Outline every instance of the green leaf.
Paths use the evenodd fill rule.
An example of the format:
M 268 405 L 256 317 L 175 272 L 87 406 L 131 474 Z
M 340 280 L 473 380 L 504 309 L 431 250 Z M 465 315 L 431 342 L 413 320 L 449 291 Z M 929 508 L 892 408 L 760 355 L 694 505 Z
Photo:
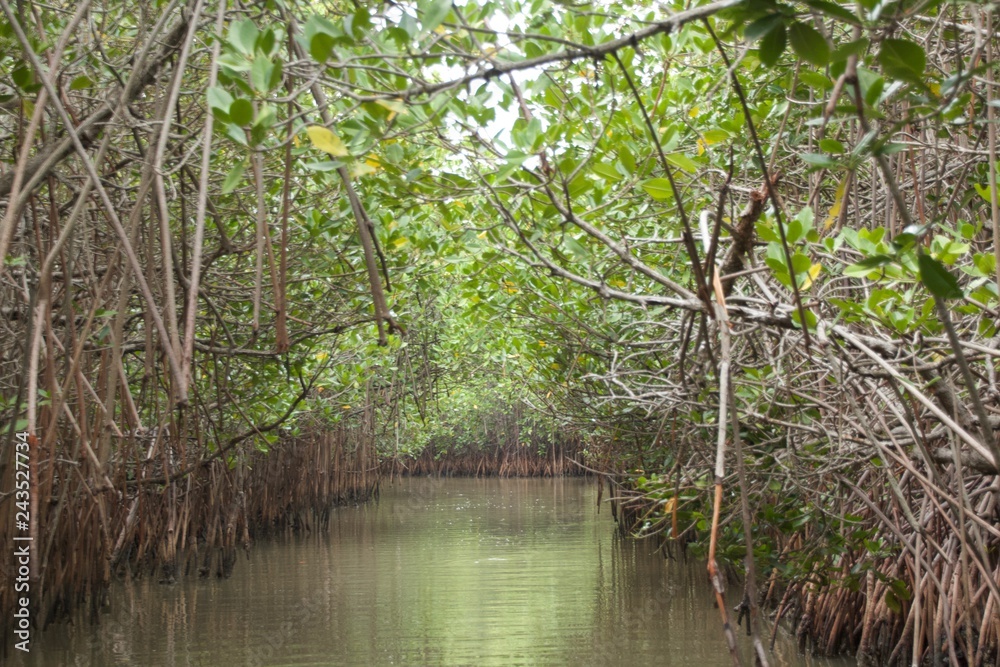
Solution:
M 903 151 L 908 148 L 905 144 L 893 142 L 887 142 L 872 151 L 874 155 L 884 155 L 889 156 Z
M 887 590 L 884 596 L 885 603 L 887 608 L 897 615 L 901 613 L 902 609 L 902 606 L 898 598 L 892 590 Z
M 240 126 L 244 126 L 250 124 L 253 119 L 253 108 L 251 102 L 244 98 L 238 98 L 229 106 L 229 116 L 233 123 Z
M 811 330 L 815 328 L 818 322 L 817 315 L 807 308 L 804 310 L 807 327 Z M 802 324 L 799 312 L 797 309 L 792 311 L 791 316 L 792 321 L 801 328 Z
M 956 278 L 945 268 L 943 264 L 929 255 L 922 253 L 917 257 L 921 280 L 930 292 L 937 297 L 944 299 L 960 298 L 963 294 Z
M 73 79 L 69 86 L 70 90 L 80 90 L 93 87 L 94 83 L 89 77 L 82 75 Z
M 834 84 L 829 77 L 820 73 L 804 69 L 799 72 L 799 79 L 811 88 L 819 90 L 826 90 L 832 88 Z
M 809 257 L 797 251 L 792 257 L 792 267 L 795 274 L 801 274 L 810 270 L 812 263 Z
M 34 72 L 30 69 L 24 66 L 19 66 L 12 71 L 11 78 L 19 88 L 27 92 L 32 92 L 38 85 L 35 80 Z
M 273 63 L 274 65 L 271 70 L 271 74 L 268 88 L 269 90 L 274 88 L 282 81 L 283 71 L 283 62 L 279 59 Z
M 992 203 L 991 189 L 989 184 L 985 185 L 981 185 L 977 183 L 973 183 L 974 187 L 979 196 L 988 203 Z
M 793 244 L 801 238 L 804 234 L 802 224 L 798 219 L 792 219 L 786 226 L 785 234 L 786 240 L 789 244 Z
M 208 103 L 211 108 L 220 110 L 227 113 L 233 102 L 233 98 L 231 94 L 223 88 L 217 86 L 208 89 L 206 97 Z
M 245 55 L 252 55 L 259 34 L 258 30 L 251 20 L 247 19 L 231 24 L 228 40 L 236 49 Z
M 877 255 L 865 259 L 855 264 L 846 267 L 843 271 L 843 275 L 851 277 L 866 277 L 874 270 L 880 267 L 891 263 L 892 258 L 886 255 Z
M 879 99 L 885 86 L 885 79 L 875 72 L 859 65 L 857 69 L 859 81 L 864 95 L 865 101 L 869 106 L 874 106 Z
M 845 60 L 852 55 L 860 56 L 864 53 L 868 46 L 869 42 L 868 38 L 861 38 L 837 46 L 831 55 L 831 61 L 834 62 Z
M 773 257 L 767 257 L 765 260 L 765 264 L 770 267 L 775 274 L 777 278 L 787 285 L 789 282 L 787 267 L 785 263 L 780 259 Z
M 912 41 L 900 39 L 887 39 L 882 42 L 878 57 L 878 61 L 882 68 L 884 73 L 895 79 L 923 85 L 922 77 L 926 66 L 926 55 L 924 49 L 919 45 Z
M 702 136 L 706 144 L 715 144 L 730 138 L 731 134 L 727 131 L 722 129 L 712 129 L 704 132 Z
M 614 167 L 605 163 L 595 163 L 590 167 L 597 175 L 605 179 L 613 182 L 621 180 L 622 176 Z
M 258 55 L 254 60 L 251 69 L 250 79 L 255 90 L 260 93 L 266 93 L 270 88 L 274 66 L 270 59 L 262 55 Z
M 636 160 L 631 152 L 626 147 L 621 147 L 618 152 L 619 157 L 623 165 L 630 174 L 635 173 L 637 166 Z
M 758 56 L 762 64 L 767 67 L 771 67 L 775 65 L 786 47 L 786 29 L 783 23 L 766 34 L 763 38 L 760 43 Z
M 277 120 L 274 108 L 266 102 L 261 104 L 254 120 L 254 129 L 258 129 L 265 131 L 274 125 L 275 121 Z
M 395 143 L 385 146 L 385 155 L 388 161 L 394 163 L 401 163 L 405 158 L 405 153 L 402 147 Z
M 239 144 L 246 146 L 248 145 L 246 134 L 242 127 L 234 123 L 231 122 L 226 124 L 225 129 L 228 136 Z
M 334 44 L 334 38 L 330 35 L 322 32 L 318 32 L 312 37 L 309 44 L 310 55 L 319 63 L 325 63 L 328 59 L 333 50 Z
M 519 148 L 526 150 L 531 150 L 542 129 L 541 121 L 537 118 L 533 118 L 527 123 L 519 119 L 515 124 L 511 134 L 512 138 Z
M 789 222 L 786 229 L 786 239 L 789 244 L 795 243 L 806 236 L 808 232 L 812 229 L 814 222 L 814 215 L 811 207 L 805 207 L 792 219 Z
M 891 587 L 893 591 L 900 600 L 908 600 L 912 598 L 912 594 L 907 587 L 906 582 L 900 579 L 897 579 L 892 582 Z
M 342 167 L 346 166 L 346 163 L 342 161 L 318 161 L 316 162 L 305 162 L 301 163 L 301 166 L 308 170 L 324 172 L 333 171 Z
M 667 161 L 677 167 L 689 173 L 696 173 L 699 165 L 690 158 L 682 153 L 674 153 L 666 155 Z
M 269 55 L 273 49 L 275 42 L 275 34 L 273 29 L 268 28 L 267 30 L 263 31 L 258 39 L 258 43 L 257 45 L 263 53 Z
M 351 33 L 357 38 L 363 37 L 372 27 L 371 16 L 368 10 L 362 6 L 355 11 L 351 18 Z
M 566 247 L 577 260 L 583 262 L 589 261 L 591 255 L 584 245 L 570 235 L 566 235 L 563 239 L 563 243 Z
M 429 33 L 439 26 L 444 20 L 451 9 L 451 0 L 432 0 L 423 6 L 421 26 L 424 33 Z
M 841 154 L 846 152 L 846 149 L 842 142 L 837 140 L 827 138 L 829 139 L 823 139 L 819 141 L 819 147 L 827 153 L 834 154 Z
M 800 58 L 819 67 L 823 67 L 829 62 L 830 54 L 829 47 L 824 37 L 815 29 L 802 22 L 794 22 L 789 29 L 789 40 L 794 51 Z
M 808 164 L 820 167 L 832 167 L 836 165 L 836 161 L 826 154 L 808 153 L 802 153 L 799 157 Z
M 757 226 L 757 235 L 760 240 L 767 242 L 778 242 L 780 239 L 776 233 L 770 226 L 763 224 Z
M 227 194 L 233 191 L 242 180 L 246 166 L 246 161 L 243 161 L 238 164 L 228 173 L 223 182 L 221 190 L 222 190 L 222 194 Z
M 805 0 L 805 4 L 829 16 L 833 17 L 850 24 L 858 25 L 860 22 L 857 16 L 845 8 L 832 2 L 824 0 Z
M 674 195 L 669 181 L 665 178 L 653 178 L 642 183 L 641 186 L 645 192 L 655 199 L 660 201 L 668 199 Z
M 524 162 L 528 157 L 528 155 L 517 151 L 512 151 L 507 154 L 505 164 L 496 174 L 494 183 L 499 184 L 520 168 Z
M 783 24 L 783 17 L 779 14 L 771 14 L 755 21 L 746 27 L 744 31 L 744 37 L 746 41 L 753 42 L 768 34 L 777 27 Z

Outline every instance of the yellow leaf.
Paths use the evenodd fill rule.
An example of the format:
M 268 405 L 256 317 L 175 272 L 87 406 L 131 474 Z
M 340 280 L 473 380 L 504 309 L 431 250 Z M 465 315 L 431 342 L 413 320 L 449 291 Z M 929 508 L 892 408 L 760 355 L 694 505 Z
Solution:
M 296 148 L 301 147 L 301 141 L 298 135 L 297 134 L 292 137 L 293 144 Z
M 673 512 L 676 505 L 676 497 L 671 497 L 665 501 L 664 506 L 664 511 L 665 513 L 669 512 Z
M 347 410 L 351 409 L 351 406 L 349 405 L 343 405 L 342 408 L 343 410 Z
M 705 141 L 702 139 L 698 139 L 696 143 L 697 143 L 697 155 L 700 156 L 704 154 L 705 150 Z
M 700 111 L 699 107 L 695 106 L 689 112 L 689 117 L 694 118 L 698 116 L 700 112 Z
M 845 198 L 849 175 L 845 175 L 838 185 L 834 197 L 834 204 L 829 210 L 827 219 L 824 225 L 824 230 L 828 229 L 833 225 L 840 214 Z
M 321 361 L 321 362 L 328 358 L 328 356 L 329 356 L 327 352 L 320 352 L 315 355 L 316 360 Z
M 307 127 L 306 131 L 313 146 L 335 157 L 345 157 L 349 155 L 349 151 L 343 141 L 331 131 L 324 127 L 315 125 Z
M 366 162 L 362 163 L 357 162 L 350 166 L 349 172 L 352 178 L 354 178 L 374 173 L 377 169 Z
M 376 104 L 383 107 L 392 112 L 402 115 L 408 114 L 408 110 L 404 102 L 400 99 L 395 99 L 387 100 L 382 99 L 376 100 Z
M 398 248 L 403 246 L 407 244 L 410 240 L 406 237 L 401 237 L 395 241 L 394 242 L 394 246 Z
M 813 264 L 808 271 L 807 277 L 801 286 L 801 289 L 805 290 L 808 289 L 819 274 L 822 268 L 821 264 Z

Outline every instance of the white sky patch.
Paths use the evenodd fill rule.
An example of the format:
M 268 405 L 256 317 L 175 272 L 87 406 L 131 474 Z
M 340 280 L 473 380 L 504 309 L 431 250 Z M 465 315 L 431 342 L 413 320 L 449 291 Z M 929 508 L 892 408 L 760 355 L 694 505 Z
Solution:
M 493 142 L 500 152 L 516 150 L 511 134 L 516 122 L 522 118 L 522 111 L 515 97 L 509 94 L 506 106 L 501 104 L 505 94 L 504 89 L 513 80 L 521 90 L 530 106 L 529 92 L 533 82 L 545 75 L 543 67 L 505 73 L 502 78 L 504 86 L 495 77 L 485 82 L 489 97 L 483 104 L 493 110 L 494 118 L 476 130 L 485 140 Z M 499 62 L 509 61 L 511 55 L 522 57 L 526 56 L 507 33 L 515 34 L 528 32 L 532 17 L 520 12 L 509 16 L 498 12 L 490 15 L 486 21 L 478 21 L 477 25 L 495 34 L 474 33 L 483 53 L 479 55 L 495 53 Z M 425 78 L 431 81 L 449 81 L 488 71 L 490 62 L 483 57 L 469 66 L 449 65 L 442 63 L 426 66 L 423 71 Z M 467 129 L 456 123 L 446 123 L 443 131 L 450 141 L 460 144 L 466 139 Z M 483 86 L 482 81 L 474 81 L 466 88 L 460 88 L 444 94 L 452 95 L 461 100 L 467 100 Z M 407 8 L 396 4 L 387 10 L 386 17 L 398 23 L 404 11 L 412 16 L 417 15 L 415 7 Z M 528 168 L 536 168 L 540 165 L 537 156 L 530 156 L 521 163 Z M 465 9 L 469 0 L 455 0 L 455 6 Z M 565 13 L 556 5 L 552 10 L 554 17 Z M 487 165 L 479 164 L 470 166 L 480 169 L 488 169 Z M 464 156 L 458 161 L 468 164 L 469 156 Z

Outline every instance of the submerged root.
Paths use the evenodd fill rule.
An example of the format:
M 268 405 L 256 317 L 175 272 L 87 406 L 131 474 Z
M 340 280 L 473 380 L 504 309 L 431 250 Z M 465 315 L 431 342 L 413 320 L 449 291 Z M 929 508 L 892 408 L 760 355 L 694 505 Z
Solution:
M 328 524 L 332 505 L 368 500 L 377 492 L 379 477 L 377 458 L 370 429 L 346 426 L 336 431 L 307 432 L 297 437 L 280 437 L 267 453 L 256 451 L 232 458 L 231 465 L 219 458 L 200 464 L 193 453 L 206 451 L 203 447 L 183 449 L 168 436 L 158 438 L 158 446 L 171 452 L 165 465 L 147 439 L 132 435 L 123 445 L 109 468 L 116 493 L 93 494 L 76 470 L 76 462 L 54 456 L 40 468 L 40 487 L 50 490 L 51 503 L 42 503 L 38 526 L 46 541 L 39 544 L 38 561 L 47 565 L 40 572 L 39 626 L 44 627 L 86 603 L 93 619 L 107 603 L 106 589 L 112 575 L 155 576 L 162 584 L 172 584 L 187 572 L 224 577 L 232 575 L 240 548 L 248 550 L 252 540 L 265 534 L 288 530 L 319 530 Z M 12 586 L 0 590 L 0 616 L 7 616 L 13 610 Z M 118 537 L 105 540 L 104 534 Z
M 760 514 L 754 527 L 755 539 L 776 555 L 762 573 L 766 582 L 760 600 L 771 613 L 772 623 L 789 623 L 799 649 L 821 655 L 853 654 L 861 667 L 901 667 L 913 665 L 988 666 L 1000 661 L 1000 596 L 1000 536 L 996 482 L 991 476 L 967 476 L 962 490 L 971 506 L 940 499 L 916 476 L 889 470 L 899 476 L 900 495 L 885 493 L 886 483 L 868 479 L 865 492 L 853 484 L 845 485 L 839 476 L 816 485 L 817 497 L 825 497 L 845 520 L 834 523 L 832 534 L 807 521 L 796 527 L 765 522 Z M 666 556 L 696 546 L 701 554 L 709 532 L 690 520 L 696 511 L 704 517 L 705 511 L 686 484 L 690 499 L 680 513 L 687 520 L 676 539 L 671 537 L 671 517 L 657 497 L 637 491 L 629 484 L 612 483 L 612 510 L 622 534 L 641 536 L 657 535 Z M 900 497 L 921 510 L 913 513 L 919 524 L 886 522 L 887 518 L 901 516 Z M 736 559 L 727 564 L 738 571 L 742 561 Z M 735 608 L 739 620 L 745 606 Z M 778 628 L 771 629 L 772 645 Z M 778 502 L 763 497 L 760 502 Z

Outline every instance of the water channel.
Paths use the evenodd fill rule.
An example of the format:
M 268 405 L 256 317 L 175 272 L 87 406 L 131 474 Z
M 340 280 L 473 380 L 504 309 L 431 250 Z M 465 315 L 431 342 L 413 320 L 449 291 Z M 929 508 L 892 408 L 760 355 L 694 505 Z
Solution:
M 56 626 L 37 636 L 30 656 L 15 655 L 12 665 L 145 666 L 342 666 L 419 665 L 433 666 L 602 665 L 709 667 L 731 665 L 702 563 L 664 560 L 648 541 L 617 539 L 607 505 L 597 512 L 595 482 L 581 479 L 418 479 L 384 485 L 379 503 L 335 510 L 328 533 L 261 541 L 227 580 L 186 577 L 174 586 L 159 585 L 151 578 L 112 587 L 112 609 L 98 627 L 83 622 Z M 798 655 L 789 637 L 779 633 L 777 666 L 843 667 L 854 662 Z

